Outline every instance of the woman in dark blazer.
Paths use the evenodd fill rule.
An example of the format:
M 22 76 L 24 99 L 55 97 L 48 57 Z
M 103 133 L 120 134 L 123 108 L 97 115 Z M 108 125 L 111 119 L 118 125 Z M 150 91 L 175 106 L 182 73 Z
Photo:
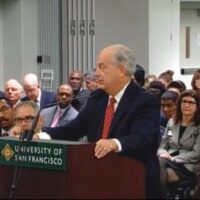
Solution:
M 199 105 L 200 102 L 199 97 L 197 92 L 193 90 L 185 90 L 181 95 L 178 100 L 176 113 L 174 118 L 169 120 L 166 129 L 165 133 L 162 139 L 161 144 L 158 150 L 158 154 L 160 163 L 161 173 L 161 182 L 164 188 L 168 182 L 172 182 L 180 180 L 189 179 L 193 179 L 200 174 L 200 109 Z

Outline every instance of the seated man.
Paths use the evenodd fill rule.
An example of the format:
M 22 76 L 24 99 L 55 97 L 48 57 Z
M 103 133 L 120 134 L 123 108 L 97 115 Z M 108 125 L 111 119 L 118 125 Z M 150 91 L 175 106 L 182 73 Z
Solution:
M 6 100 L 2 99 L 0 101 L 0 136 L 8 136 L 9 134 L 10 129 L 14 126 L 13 116 L 13 112 L 11 106 L 7 104 Z
M 8 80 L 5 84 L 4 89 L 5 96 L 7 100 L 7 101 L 11 106 L 13 108 L 21 101 L 21 97 L 22 95 L 23 89 L 21 85 L 18 81 L 14 79 L 12 79 Z
M 33 122 L 38 113 L 39 109 L 39 107 L 36 102 L 32 101 L 26 101 L 18 104 L 14 110 L 14 114 L 15 126 L 11 131 L 11 135 L 19 137 L 20 135 L 18 134 L 22 134 L 26 131 L 31 129 Z M 42 124 L 42 120 L 43 119 L 39 118 L 35 129 L 34 128 L 35 138 L 36 138 L 41 135 L 43 136 L 43 139 L 50 139 L 50 137 L 42 132 L 41 131 Z
M 56 97 L 57 102 L 61 102 L 59 104 L 48 108 L 46 108 L 41 111 L 41 115 L 43 118 L 43 126 L 46 127 L 53 127 L 60 126 L 64 125 L 68 123 L 78 115 L 78 111 L 74 108 L 72 107 L 71 102 L 73 94 L 73 91 L 70 85 L 66 84 L 64 84 L 59 86 Z
M 85 107 L 88 100 L 87 96 L 89 96 L 91 92 L 90 90 L 86 89 L 83 88 L 83 85 L 84 77 L 81 71 L 77 70 L 76 70 L 72 72 L 69 77 L 69 83 L 73 90 L 73 92 L 74 98 L 72 102 L 71 102 L 73 107 L 78 111 L 80 111 Z
M 168 84 L 167 89 L 169 91 L 173 91 L 178 93 L 179 96 L 183 91 L 187 90 L 186 89 L 186 86 L 184 82 L 180 80 L 176 80 L 178 81 L 173 81 Z
M 92 70 L 84 74 L 84 79 L 86 88 L 92 92 L 93 91 L 97 89 L 98 88 L 98 84 L 96 80 L 95 71 L 95 69 L 92 69 Z
M 167 91 L 163 93 L 161 97 L 161 110 L 160 125 L 164 128 L 166 127 L 168 120 L 174 116 L 176 111 L 176 105 L 178 97 L 179 97 L 177 93 L 173 91 Z
M 30 74 L 26 74 L 23 79 L 23 87 L 26 94 L 27 95 L 20 100 L 22 101 L 31 100 L 37 102 L 40 107 L 41 108 L 42 108 L 49 104 L 53 102 L 55 102 L 55 94 L 52 92 L 41 89 L 41 87 L 38 80 L 37 76 L 35 74 L 29 73 Z

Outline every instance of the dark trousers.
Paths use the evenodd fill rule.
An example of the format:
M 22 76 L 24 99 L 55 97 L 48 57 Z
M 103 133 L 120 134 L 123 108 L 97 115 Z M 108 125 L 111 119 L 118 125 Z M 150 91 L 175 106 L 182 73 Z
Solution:
M 160 178 L 159 175 L 155 175 L 157 176 L 147 176 L 145 182 L 145 188 L 146 186 L 145 193 L 145 199 L 163 199 L 163 195 L 160 182 Z

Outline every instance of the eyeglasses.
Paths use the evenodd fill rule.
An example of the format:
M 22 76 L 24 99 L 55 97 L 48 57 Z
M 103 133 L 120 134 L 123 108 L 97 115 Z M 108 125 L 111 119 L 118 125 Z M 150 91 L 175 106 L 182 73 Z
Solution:
M 81 78 L 75 77 L 70 77 L 70 80 L 81 80 Z
M 195 105 L 197 103 L 194 101 L 182 100 L 181 102 L 182 104 Z
M 28 123 L 32 122 L 35 117 L 30 115 L 28 116 L 26 116 L 22 118 L 23 117 L 17 117 L 15 118 L 15 122 L 20 124 L 21 123 L 24 121 L 24 122 Z

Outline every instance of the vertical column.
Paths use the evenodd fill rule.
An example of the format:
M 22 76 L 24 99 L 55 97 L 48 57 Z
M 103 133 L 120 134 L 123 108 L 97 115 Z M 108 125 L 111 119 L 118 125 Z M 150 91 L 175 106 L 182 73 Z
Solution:
M 76 69 L 79 69 L 84 72 L 90 69 L 94 68 L 94 58 L 95 42 L 94 38 L 95 34 L 95 18 L 94 20 L 95 14 L 94 9 L 95 9 L 94 5 L 95 1 L 93 0 L 68 0 L 67 3 L 67 13 L 66 17 L 68 18 L 67 22 L 68 30 L 68 35 L 67 42 L 63 43 L 64 47 L 64 51 L 69 54 L 67 55 L 62 55 L 68 57 L 67 65 L 68 71 L 67 69 L 68 74 L 72 71 Z M 67 47 L 66 52 L 65 50 Z M 63 17 L 65 16 L 64 14 Z M 65 60 L 67 59 L 62 59 Z

